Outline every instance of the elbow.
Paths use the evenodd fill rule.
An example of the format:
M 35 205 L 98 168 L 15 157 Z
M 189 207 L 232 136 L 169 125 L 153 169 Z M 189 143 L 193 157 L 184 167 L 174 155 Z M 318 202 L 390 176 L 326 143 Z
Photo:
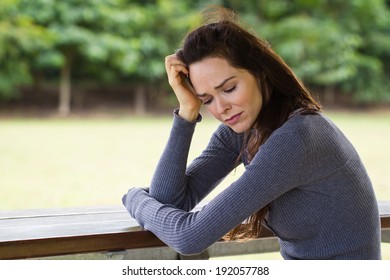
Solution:
M 185 246 L 185 245 L 183 246 L 173 247 L 174 250 L 181 255 L 185 256 L 189 256 L 198 255 L 205 251 L 207 248 L 208 247 L 202 248 L 193 248 L 189 246 Z
M 173 249 L 181 255 L 189 256 L 194 255 L 198 255 L 205 251 L 213 242 L 204 238 L 195 237 L 190 235 L 188 235 L 188 237 L 183 238 L 183 234 L 182 236 L 177 236 L 176 240 L 172 240 L 171 244 L 169 244 L 172 249 Z

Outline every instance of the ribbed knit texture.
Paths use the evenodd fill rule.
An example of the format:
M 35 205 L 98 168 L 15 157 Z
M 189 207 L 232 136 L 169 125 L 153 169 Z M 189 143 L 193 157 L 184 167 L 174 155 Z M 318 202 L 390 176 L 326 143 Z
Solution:
M 151 231 L 172 248 L 183 254 L 196 254 L 201 252 L 262 207 L 271 203 L 271 207 L 266 223 L 279 237 L 282 256 L 286 259 L 380 259 L 380 222 L 376 198 L 368 175 L 355 149 L 339 129 L 325 115 L 294 115 L 281 127 L 275 131 L 257 153 L 250 164 L 246 164 L 243 175 L 218 195 L 199 211 L 191 212 L 194 207 L 222 181 L 236 166 L 244 135 L 235 133 L 225 125 L 219 126 L 203 153 L 187 167 L 187 158 L 196 123 L 190 123 L 182 119 L 175 112 L 173 125 L 169 139 L 156 170 L 150 186 L 149 192 L 139 188 L 132 188 L 123 198 L 123 202 L 132 217 L 136 219 L 142 227 Z

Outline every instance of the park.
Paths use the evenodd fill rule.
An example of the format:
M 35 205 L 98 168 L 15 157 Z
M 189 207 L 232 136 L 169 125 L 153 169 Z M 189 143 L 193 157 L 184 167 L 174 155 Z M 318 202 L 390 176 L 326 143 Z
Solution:
M 118 209 L 123 194 L 132 186 L 143 187 L 148 186 L 161 154 L 168 139 L 172 120 L 172 112 L 177 106 L 177 102 L 167 82 L 163 58 L 179 48 L 183 36 L 200 23 L 199 12 L 210 4 L 223 5 L 236 11 L 243 23 L 269 42 L 294 70 L 321 102 L 324 112 L 339 126 L 359 152 L 372 181 L 377 199 L 384 206 L 382 232 L 387 239 L 382 243 L 382 259 L 390 259 L 388 208 L 390 197 L 389 149 L 390 127 L 390 3 L 386 1 L 369 1 L 357 0 L 330 5 L 331 1 L 168 1 L 75 0 L 62 2 L 51 0 L 7 0 L 0 3 L 0 193 L 2 200 L 0 207 L 0 228 L 4 232 L 10 224 L 3 222 L 10 217 L 27 217 L 49 213 L 73 215 L 71 209 Z M 203 109 L 203 122 L 197 126 L 189 156 L 189 162 L 202 152 L 219 124 Z M 280 254 L 273 249 L 264 254 L 244 251 L 238 254 L 235 247 L 226 258 L 281 259 Z M 69 254 L 83 259 L 83 252 L 62 250 L 52 253 L 14 256 L 9 258 L 66 258 Z M 245 170 L 239 165 L 205 200 L 211 199 L 238 178 Z M 148 246 L 161 247 L 159 240 L 151 238 Z M 0 241 L 0 260 L 5 250 Z M 165 258 L 178 258 L 170 252 Z M 226 257 L 221 253 L 215 253 L 215 257 Z M 20 225 L 14 224 L 14 230 L 20 229 Z M 83 239 L 79 245 L 89 242 Z M 90 258 L 101 258 L 92 254 Z

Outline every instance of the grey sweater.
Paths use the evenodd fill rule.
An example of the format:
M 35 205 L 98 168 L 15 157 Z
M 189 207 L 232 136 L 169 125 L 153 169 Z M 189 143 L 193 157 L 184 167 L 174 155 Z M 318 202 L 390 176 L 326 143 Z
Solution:
M 281 127 L 273 132 L 269 139 L 262 145 L 249 165 L 244 158 L 245 171 L 242 176 L 219 194 L 199 211 L 190 211 L 220 183 L 236 166 L 243 142 L 243 135 L 236 133 L 222 123 L 213 134 L 207 147 L 187 168 L 187 158 L 196 123 L 190 123 L 182 119 L 175 112 L 173 125 L 167 145 L 162 155 L 152 180 L 149 191 L 141 188 L 131 188 L 122 200 L 130 215 L 136 219 L 142 227 L 153 232 L 164 242 L 175 250 L 183 254 L 198 254 L 261 208 L 270 203 L 270 210 L 266 220 L 267 225 L 278 236 L 282 255 L 285 259 L 380 259 L 380 222 L 376 198 L 368 175 L 355 149 L 339 129 L 324 114 L 308 115 L 295 114 Z

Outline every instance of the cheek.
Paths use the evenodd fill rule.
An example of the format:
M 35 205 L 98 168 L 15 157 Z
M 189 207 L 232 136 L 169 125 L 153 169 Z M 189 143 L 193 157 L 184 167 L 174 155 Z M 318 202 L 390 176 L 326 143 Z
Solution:
M 257 112 L 261 109 L 262 103 L 262 97 L 260 92 L 258 88 L 254 86 L 247 92 L 250 93 L 245 96 L 245 100 L 242 101 L 249 106 L 253 112 L 254 113 L 259 113 Z
M 206 106 L 207 111 L 216 119 L 219 120 L 221 120 L 219 115 L 215 107 L 216 106 L 214 106 L 210 104 L 211 105 Z

